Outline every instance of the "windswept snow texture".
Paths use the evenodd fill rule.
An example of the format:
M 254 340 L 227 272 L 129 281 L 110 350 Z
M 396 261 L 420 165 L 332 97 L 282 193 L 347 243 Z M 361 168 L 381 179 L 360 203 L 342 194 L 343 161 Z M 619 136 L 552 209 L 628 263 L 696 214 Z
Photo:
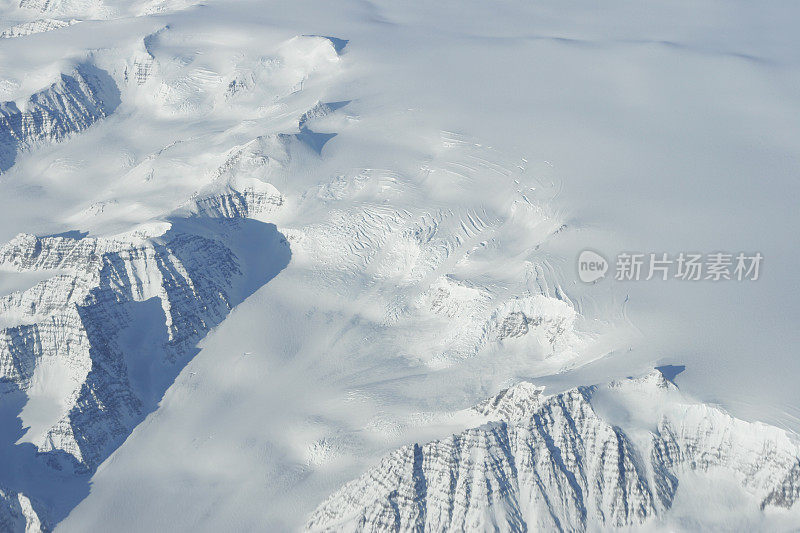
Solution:
M 484 424 L 446 439 L 405 446 L 381 460 L 379 464 L 331 496 L 312 515 L 305 528 L 314 531 L 491 531 L 579 531 L 639 526 L 690 529 L 764 527 L 758 511 L 772 510 L 770 530 L 796 525 L 800 510 L 793 505 L 800 497 L 800 448 L 797 441 L 778 428 L 734 419 L 717 408 L 687 401 L 659 371 L 642 378 L 613 383 L 602 387 L 581 387 L 548 397 L 529 383 L 518 384 L 476 408 L 485 419 Z M 723 501 L 696 515 L 674 518 L 666 512 L 691 497 L 703 497 L 694 486 L 696 476 L 726 492 L 725 498 L 741 497 L 718 522 Z
M 13 165 L 19 150 L 34 145 L 38 142 L 52 142 L 62 140 L 69 134 L 80 132 L 114 111 L 119 104 L 119 92 L 113 79 L 104 71 L 90 64 L 81 64 L 69 73 L 60 75 L 60 79 L 47 88 L 31 96 L 22 109 L 13 101 L 0 103 L 0 172 L 7 170 Z
M 53 525 L 64 516 L 82 495 L 77 485 L 123 442 L 135 425 L 152 411 L 187 359 L 196 353 L 195 344 L 236 305 L 287 266 L 290 256 L 289 245 L 273 225 L 246 218 L 249 213 L 261 211 L 272 196 L 252 188 L 202 200 L 228 207 L 212 213 L 220 218 L 173 218 L 167 223 L 108 238 L 39 237 L 23 234 L 0 248 L 0 267 L 14 271 L 59 271 L 55 276 L 0 299 L 4 322 L 0 337 L 0 384 L 6 408 L 26 402 L 18 420 L 3 420 L 3 454 L 7 459 L 0 472 L 4 484 L 37 501 L 46 524 Z
M 74 19 L 70 20 L 48 19 L 39 19 L 28 22 L 25 22 L 14 25 L 0 32 L 0 38 L 16 38 L 39 33 L 47 32 L 66 27 L 79 22 L 80 21 Z
M 285 196 L 263 179 L 289 163 L 292 145 L 305 149 L 302 140 L 288 133 L 256 136 L 242 145 L 233 143 L 216 155 L 213 166 L 171 210 L 120 233 L 92 236 L 77 229 L 44 236 L 22 233 L 0 247 L 0 263 L 5 289 L 0 301 L 0 393 L 2 397 L 1 432 L 4 461 L 0 467 L 3 494 L 2 511 L 7 530 L 50 528 L 56 525 L 88 494 L 90 476 L 156 406 L 184 365 L 197 353 L 197 343 L 238 305 L 287 266 L 291 256 L 289 241 L 267 219 L 284 206 Z M 64 140 L 69 133 L 77 133 L 121 104 L 116 82 L 137 88 L 142 79 L 128 80 L 126 62 L 110 69 L 124 76 L 116 81 L 91 63 L 82 63 L 72 75 L 31 98 L 24 109 L 8 103 L 2 131 L 8 138 L 9 153 L 22 145 L 35 151 L 38 142 Z M 323 63 L 337 59 L 334 45 L 325 38 L 299 38 L 283 47 L 304 63 L 315 50 Z M 290 63 L 284 80 L 274 78 L 275 98 L 291 94 L 307 74 Z M 298 113 L 294 120 L 309 134 L 313 133 L 307 124 L 341 106 L 316 103 L 308 113 Z M 78 217 L 103 215 L 106 203 L 94 204 Z M 146 53 L 152 51 L 157 33 L 144 39 Z M 159 167 L 151 158 L 143 158 L 144 171 Z M 276 60 L 274 70 L 287 69 Z M 107 204 L 117 208 L 116 198 Z
M 797 327 L 795 240 L 799 114 L 797 8 L 787 3 L 631 2 L 393 2 L 373 1 L 16 0 L 0 5 L 0 358 L 0 530 L 7 531 L 589 530 L 788 530 L 800 521 Z M 586 247 L 601 252 L 760 251 L 766 256 L 763 277 L 752 284 L 576 282 L 574 259 Z

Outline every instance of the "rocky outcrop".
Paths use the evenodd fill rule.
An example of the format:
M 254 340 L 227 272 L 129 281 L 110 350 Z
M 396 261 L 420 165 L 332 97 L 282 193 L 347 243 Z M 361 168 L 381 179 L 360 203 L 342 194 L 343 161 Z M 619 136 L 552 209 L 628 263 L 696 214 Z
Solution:
M 19 7 L 28 10 L 60 16 L 69 15 L 75 15 L 88 19 L 107 18 L 111 11 L 102 0 L 19 0 Z
M 142 411 L 141 402 L 128 384 L 122 349 L 116 339 L 122 330 L 132 324 L 130 304 L 157 298 L 166 326 L 165 356 L 173 360 L 226 315 L 231 306 L 228 293 L 231 278 L 240 271 L 231 251 L 215 240 L 200 236 L 167 231 L 156 240 L 130 238 L 109 240 L 21 235 L 0 250 L 0 263 L 21 270 L 49 269 L 75 272 L 52 278 L 21 294 L 13 294 L 3 299 L 1 306 L 33 322 L 3 329 L 2 335 L 4 342 L 0 347 L 4 384 L 26 390 L 37 364 L 48 358 L 60 358 L 72 369 L 75 383 L 81 385 L 70 395 L 72 408 L 35 442 L 40 451 L 63 450 L 82 464 L 93 468 L 128 434 L 130 424 Z
M 9 491 L 0 487 L 0 530 L 5 532 L 18 531 L 23 531 L 26 533 L 38 533 L 44 530 L 43 526 L 31 505 L 30 501 L 25 495 Z
M 435 442 L 409 445 L 385 457 L 379 464 L 335 493 L 314 512 L 307 524 L 308 530 L 388 531 L 523 530 L 576 531 L 645 525 L 669 513 L 682 477 L 692 472 L 711 477 L 722 471 L 736 478 L 755 506 L 791 508 L 797 501 L 799 447 L 779 429 L 734 419 L 715 407 L 689 402 L 658 372 L 644 378 L 598 387 L 582 387 L 544 398 L 541 389 L 525 382 L 504 391 L 475 409 L 486 417 L 486 424 Z M 656 422 L 652 430 L 635 424 L 625 428 L 614 424 L 614 413 L 627 407 L 641 416 L 643 407 Z
M 127 438 L 133 428 L 154 408 L 185 362 L 195 353 L 197 343 L 240 302 L 289 263 L 289 246 L 273 225 L 245 218 L 263 208 L 267 198 L 281 197 L 273 187 L 262 184 L 257 194 L 254 190 L 230 190 L 197 202 L 208 209 L 113 237 L 91 238 L 78 234 L 42 237 L 22 234 L 0 248 L 0 268 L 12 272 L 51 272 L 55 275 L 26 290 L 0 297 L 0 315 L 4 320 L 0 334 L 0 401 L 11 402 L 16 393 L 24 392 L 30 402 L 58 390 L 61 411 L 32 426 L 21 440 L 34 444 L 39 462 L 45 461 L 51 469 L 90 473 Z M 236 252 L 252 245 L 254 236 L 262 252 L 244 262 Z M 48 391 L 38 391 L 35 386 L 39 373 L 48 380 Z M 248 242 L 242 242 L 240 235 L 246 235 Z
M 80 21 L 74 19 L 68 20 L 64 20 L 46 18 L 17 24 L 6 29 L 0 33 L 0 38 L 16 38 L 38 33 L 43 33 L 70 26 Z
M 56 142 L 64 139 L 70 134 L 84 130 L 99 120 L 114 112 L 120 102 L 118 89 L 112 78 L 104 71 L 87 63 L 79 65 L 70 73 L 61 75 L 59 80 L 43 90 L 31 96 L 22 109 L 13 102 L 0 103 L 0 171 L 8 170 L 14 163 L 18 151 L 28 148 L 40 142 Z

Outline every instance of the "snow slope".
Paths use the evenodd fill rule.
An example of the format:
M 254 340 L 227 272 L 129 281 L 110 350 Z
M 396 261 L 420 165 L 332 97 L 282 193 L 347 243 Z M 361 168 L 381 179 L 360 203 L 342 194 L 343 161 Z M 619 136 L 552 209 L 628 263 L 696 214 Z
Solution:
M 0 56 L 0 242 L 0 367 L 2 371 L 0 521 L 6 529 L 113 530 L 283 530 L 397 526 L 586 529 L 620 526 L 690 530 L 697 527 L 786 529 L 796 520 L 797 470 L 796 306 L 791 280 L 797 140 L 797 51 L 790 4 L 655 3 L 646 6 L 507 2 L 499 5 L 359 2 L 322 3 L 49 1 L 4 4 Z M 767 265 L 763 279 L 751 285 L 577 283 L 573 259 L 586 246 L 601 251 L 762 250 Z M 628 381 L 665 362 L 686 364 L 676 387 L 656 374 Z
M 382 531 L 391 530 L 508 530 L 583 531 L 646 525 L 687 531 L 714 528 L 784 529 L 798 522 L 796 501 L 800 496 L 800 450 L 796 439 L 772 427 L 735 420 L 716 408 L 687 401 L 659 371 L 643 377 L 598 387 L 581 387 L 547 398 L 540 389 L 523 381 L 483 404 L 479 410 L 485 418 L 480 426 L 442 440 L 403 447 L 329 498 L 313 513 L 306 527 L 310 530 Z M 714 501 L 706 510 L 724 508 L 726 514 L 702 512 L 674 519 L 668 512 L 678 500 L 703 497 L 692 477 L 699 474 L 709 485 L 725 486 L 726 498 L 736 502 L 729 507 Z

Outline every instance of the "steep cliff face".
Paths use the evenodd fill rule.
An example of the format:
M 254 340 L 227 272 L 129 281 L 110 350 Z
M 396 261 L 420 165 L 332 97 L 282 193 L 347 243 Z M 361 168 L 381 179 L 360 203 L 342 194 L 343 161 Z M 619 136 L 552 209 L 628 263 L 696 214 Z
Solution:
M 0 38 L 16 38 L 34 34 L 47 32 L 70 26 L 79 22 L 75 19 L 65 20 L 46 18 L 16 24 L 0 32 Z
M 55 471 L 91 472 L 126 439 L 132 429 L 153 409 L 185 361 L 196 351 L 195 344 L 227 315 L 230 309 L 283 268 L 289 260 L 289 247 L 274 227 L 245 217 L 264 208 L 266 198 L 281 197 L 272 186 L 251 184 L 250 189 L 225 191 L 211 199 L 198 200 L 199 205 L 221 205 L 227 209 L 210 209 L 108 238 L 90 238 L 79 235 L 40 237 L 22 234 L 0 248 L 0 266 L 8 275 L 42 272 L 55 274 L 27 289 L 0 297 L 0 312 L 5 320 L 0 331 L 0 384 L 8 402 L 18 390 L 28 397 L 20 418 L 28 429 L 21 441 L 33 443 L 38 454 L 34 461 L 47 463 Z M 237 256 L 237 252 L 254 245 L 262 249 L 260 255 Z M 8 516 L 19 517 L 16 503 L 3 506 Z M 21 501 L 29 495 L 11 491 L 9 498 Z M 24 471 L 20 478 L 3 480 L 24 485 Z
M 14 102 L 0 103 L 0 171 L 6 171 L 13 165 L 18 151 L 29 147 L 39 142 L 57 142 L 71 134 L 84 130 L 99 120 L 114 112 L 120 102 L 118 89 L 113 79 L 104 71 L 88 63 L 83 63 L 70 72 L 61 75 L 59 80 L 43 90 L 32 95 L 21 110 Z
M 88 18 L 104 18 L 109 16 L 114 11 L 101 0 L 19 0 L 19 7 L 27 10 L 54 15 L 78 15 Z
M 523 382 L 475 408 L 485 419 L 485 424 L 436 442 L 409 445 L 391 454 L 359 478 L 343 487 L 313 513 L 306 527 L 310 530 L 398 531 L 489 530 L 519 531 L 528 530 L 577 531 L 647 525 L 667 517 L 683 478 L 693 473 L 713 479 L 722 474 L 734 477 L 755 508 L 793 507 L 797 499 L 799 447 L 785 433 L 775 428 L 734 419 L 717 408 L 689 402 L 658 372 L 643 378 L 601 387 L 583 387 L 545 398 L 541 389 Z M 636 423 L 621 414 L 626 408 L 640 415 Z M 618 418 L 628 420 L 625 428 L 613 422 Z M 654 411 L 642 416 L 642 406 Z
M 597 66 L 595 39 L 530 38 L 530 27 L 509 38 L 474 30 L 452 41 L 433 26 L 409 27 L 411 11 L 358 2 L 358 20 L 349 5 L 319 6 L 320 25 L 287 8 L 276 14 L 251 3 L 213 3 L 172 16 L 193 0 L 20 0 L 25 19 L 0 35 L 22 58 L 0 87 L 10 101 L 39 74 L 89 56 L 110 74 L 84 62 L 26 91 L 24 99 L 0 104 L 0 172 L 20 165 L 0 180 L 0 214 L 19 199 L 19 210 L 1 220 L 24 232 L 0 247 L 0 531 L 137 529 L 212 530 L 518 530 L 575 531 L 666 526 L 684 503 L 718 482 L 742 499 L 741 508 L 763 517 L 796 516 L 800 494 L 798 445 L 778 429 L 734 419 L 718 409 L 691 401 L 660 375 L 551 394 L 527 379 L 564 372 L 629 346 L 613 338 L 594 343 L 608 328 L 583 310 L 606 304 L 571 283 L 569 249 L 591 240 L 593 221 L 550 199 L 558 198 L 565 168 L 504 155 L 485 141 L 520 147 L 538 159 L 552 155 L 522 107 L 505 105 L 510 127 L 483 136 L 498 94 L 511 99 L 530 79 L 517 68 L 502 91 L 477 92 L 484 78 L 494 80 L 489 52 L 520 42 L 539 51 L 591 53 Z M 609 117 L 578 106 L 578 123 L 591 114 L 591 136 L 565 139 L 586 147 L 607 130 L 620 101 L 609 100 Z M 444 62 L 461 57 L 468 65 L 464 86 L 413 77 L 452 72 Z M 346 40 L 305 34 L 279 43 L 294 31 L 319 31 L 352 30 L 354 53 L 343 56 Z M 544 112 L 537 116 L 557 134 L 574 114 Z M 273 285 L 228 314 L 288 263 L 290 241 L 293 265 Z M 624 41 L 600 48 L 653 50 L 665 43 Z M 611 139 L 603 160 L 624 160 L 632 154 Z M 554 157 L 592 161 L 593 150 L 561 153 Z M 379 46 L 371 47 L 362 30 L 378 23 Z M 595 318 L 616 321 L 617 300 Z M 190 368 L 184 366 L 223 319 Z M 464 91 L 471 107 L 449 107 Z M 32 155 L 16 156 L 46 143 L 58 143 Z M 732 67 L 748 58 L 721 54 Z M 71 44 L 63 55 L 57 47 L 62 34 Z M 86 21 L 70 30 L 72 15 Z M 739 508 L 720 513 L 737 520 Z M 464 126 L 464 134 L 438 129 Z
M 263 208 L 264 197 L 247 190 L 218 195 L 213 202 L 236 207 L 228 222 L 217 218 L 209 230 L 198 218 L 157 225 L 112 238 L 48 237 L 21 235 L 0 248 L 0 266 L 17 272 L 44 271 L 62 272 L 26 290 L 0 298 L 0 309 L 6 317 L 15 317 L 19 325 L 6 324 L 0 334 L 0 378 L 5 389 L 31 390 L 37 368 L 45 369 L 56 361 L 68 370 L 69 390 L 61 402 L 63 413 L 32 439 L 40 452 L 63 450 L 85 467 L 95 468 L 125 437 L 143 412 L 142 399 L 130 375 L 132 361 L 125 352 L 148 347 L 154 353 L 141 355 L 169 364 L 186 355 L 210 328 L 217 324 L 242 297 L 237 278 L 242 276 L 242 267 L 231 249 L 224 244 L 224 237 L 235 237 L 239 216 Z M 152 346 L 130 346 L 130 334 L 150 336 L 161 335 Z M 277 241 L 264 243 L 276 247 L 277 254 L 286 254 Z M 162 324 L 155 334 L 151 329 L 154 324 Z
M 26 533 L 37 533 L 42 531 L 42 525 L 32 507 L 30 502 L 26 496 L 0 488 L 0 530 L 5 531 L 23 531 Z
M 37 364 L 48 358 L 57 358 L 71 370 L 75 390 L 71 391 L 67 412 L 34 441 L 40 451 L 64 450 L 85 466 L 93 467 L 124 439 L 130 424 L 141 412 L 140 401 L 127 384 L 126 368 L 117 337 L 131 322 L 128 303 L 159 299 L 167 330 L 166 356 L 173 358 L 223 317 L 229 308 L 229 280 L 239 269 L 230 251 L 216 241 L 193 235 L 174 235 L 167 232 L 157 241 L 125 240 L 106 242 L 97 239 L 45 238 L 21 236 L 2 248 L 2 264 L 21 270 L 54 269 L 76 272 L 49 280 L 20 295 L 4 298 L 3 307 L 13 307 L 21 317 L 33 319 L 38 315 L 48 317 L 43 321 L 4 329 L 3 357 L 4 379 L 24 390 L 28 389 Z
M 264 222 L 282 210 L 286 197 L 266 180 L 289 163 L 289 143 L 300 144 L 293 133 L 280 134 L 272 129 L 265 135 L 240 135 L 216 145 L 198 178 L 180 167 L 187 180 L 184 188 L 165 202 L 168 209 L 152 213 L 132 229 L 118 234 L 101 229 L 99 238 L 77 231 L 45 236 L 22 233 L 0 247 L 0 401 L 0 454 L 13 458 L 0 466 L 3 488 L 0 516 L 12 531 L 54 527 L 88 492 L 89 477 L 147 415 L 152 412 L 187 361 L 198 352 L 197 343 L 238 304 L 287 266 L 291 254 L 288 243 L 274 225 Z M 219 117 L 229 111 L 224 78 L 205 80 L 206 71 L 186 64 L 174 49 L 184 46 L 179 37 L 163 43 L 164 28 L 145 37 L 131 58 L 121 60 L 117 52 L 98 53 L 111 74 L 84 62 L 23 104 L 11 102 L 0 105 L 0 170 L 11 168 L 20 150 L 28 150 L 41 143 L 58 142 L 91 126 L 117 109 L 121 96 L 111 75 L 116 76 L 134 108 L 138 97 L 158 102 L 157 111 L 166 106 L 172 119 L 187 110 L 196 111 L 174 88 L 185 89 L 185 78 L 200 79 L 204 84 L 198 100 L 220 105 Z M 297 37 L 281 47 L 275 59 L 265 58 L 250 65 L 254 80 L 265 83 L 239 90 L 234 99 L 293 96 L 312 72 L 334 68 L 339 56 L 329 38 Z M 129 182 L 143 174 L 148 181 L 156 167 L 171 179 L 170 148 L 184 145 L 183 138 L 164 144 L 150 156 L 130 160 Z M 83 221 L 106 210 L 138 208 L 133 201 L 123 206 L 113 197 L 94 203 L 76 216 Z M 45 31 L 62 25 L 29 25 L 14 31 Z M 201 149 L 204 139 L 189 138 L 186 143 Z M 41 9 L 73 4 L 44 2 Z M 234 130 L 240 126 L 236 116 L 226 120 Z M 158 70 L 157 56 L 166 66 L 167 76 Z M 193 162 L 197 152 L 188 151 Z

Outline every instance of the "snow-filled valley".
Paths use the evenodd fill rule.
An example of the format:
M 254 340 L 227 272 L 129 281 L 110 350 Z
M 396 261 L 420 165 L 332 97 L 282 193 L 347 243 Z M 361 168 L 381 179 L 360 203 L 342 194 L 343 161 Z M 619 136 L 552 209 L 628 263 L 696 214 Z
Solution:
M 800 11 L 789 3 L 658 2 L 647 5 L 537 2 L 461 3 L 183 1 L 17 0 L 0 3 L 0 531 L 401 531 L 795 530 L 800 522 L 800 436 L 797 285 L 793 280 L 800 152 L 800 61 L 794 27 Z M 586 248 L 611 258 L 619 252 L 760 252 L 765 266 L 758 281 L 616 281 L 612 273 L 592 285 L 579 282 L 575 259 Z

